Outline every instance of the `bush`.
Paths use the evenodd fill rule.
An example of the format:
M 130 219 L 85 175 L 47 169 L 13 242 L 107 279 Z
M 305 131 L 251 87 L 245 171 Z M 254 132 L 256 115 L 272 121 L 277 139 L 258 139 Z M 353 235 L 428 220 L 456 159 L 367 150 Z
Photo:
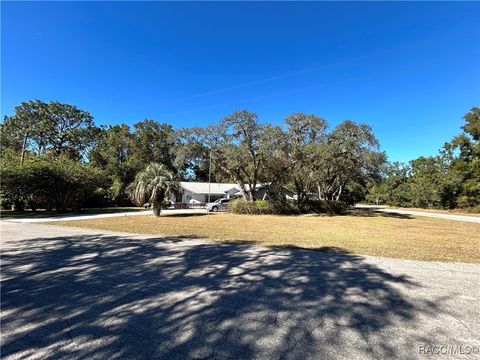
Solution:
M 67 159 L 61 159 L 56 161 L 42 160 L 27 162 L 23 165 L 13 164 L 2 164 L 1 170 L 2 174 L 1 191 L 3 200 L 14 204 L 17 210 L 22 210 L 26 207 L 34 210 L 39 208 L 50 209 L 55 208 L 57 212 L 64 212 L 68 209 L 78 211 L 86 201 L 98 195 L 96 191 L 102 186 L 105 178 L 102 172 L 87 165 Z
M 348 205 L 341 201 L 331 201 L 321 200 L 304 202 L 286 201 L 258 200 L 254 202 L 246 201 L 242 199 L 237 199 L 229 202 L 229 211 L 236 214 L 241 214 L 258 215 L 262 214 L 275 215 L 295 215 L 313 213 L 344 214 L 348 208 Z
M 289 214 L 296 213 L 294 206 L 290 205 L 290 203 L 277 201 L 258 200 L 254 202 L 248 201 L 241 199 L 237 199 L 229 202 L 229 211 L 233 213 L 240 214 L 252 214 L 250 215 L 259 214 Z
M 480 205 L 478 205 L 469 209 L 469 212 L 473 213 L 480 214 Z
M 310 213 L 318 213 L 339 214 L 345 214 L 348 208 L 348 204 L 342 201 L 322 200 L 316 200 L 314 201 L 302 202 L 298 203 L 299 212 L 303 214 Z

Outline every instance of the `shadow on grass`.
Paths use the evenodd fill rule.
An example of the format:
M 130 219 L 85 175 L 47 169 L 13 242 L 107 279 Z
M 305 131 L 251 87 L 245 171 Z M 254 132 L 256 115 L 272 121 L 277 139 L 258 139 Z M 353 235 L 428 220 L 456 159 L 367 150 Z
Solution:
M 405 348 L 395 342 L 395 333 L 399 328 L 412 330 L 419 316 L 434 316 L 441 313 L 441 303 L 426 299 L 405 297 L 399 288 L 422 290 L 420 286 L 404 276 L 390 274 L 358 256 L 346 253 L 337 248 L 320 248 L 321 252 L 190 242 L 183 237 L 152 237 L 140 239 L 110 235 L 76 235 L 20 240 L 7 244 L 2 251 L 2 356 L 39 356 L 43 358 L 110 359 L 232 358 L 236 359 L 329 358 L 336 354 L 351 357 L 410 358 L 411 341 L 427 341 L 420 336 L 410 338 Z
M 49 211 L 14 211 L 4 210 L 0 212 L 0 217 L 3 219 L 27 218 L 38 218 L 49 217 L 59 215 L 57 213 Z
M 24 211 L 13 211 L 5 210 L 0 212 L 0 217 L 5 219 L 28 218 L 62 217 L 65 217 L 75 215 L 94 215 L 101 214 L 124 213 L 142 211 L 144 211 L 144 208 L 126 207 L 115 207 L 111 208 L 91 208 L 83 209 L 77 213 L 72 211 L 64 213 L 58 213 L 54 211 L 48 211 L 44 210 L 32 211 L 28 210 Z
M 213 241 L 219 244 L 236 245 L 255 246 L 259 246 L 264 248 L 273 249 L 283 249 L 300 250 L 321 252 L 325 252 L 350 254 L 352 253 L 348 250 L 340 247 L 332 246 L 309 247 L 305 247 L 299 246 L 295 244 L 282 244 L 274 245 L 272 244 L 266 245 L 261 242 L 253 240 L 212 240 L 202 237 L 192 237 L 199 239 L 205 239 L 208 241 Z
M 284 244 L 280 245 L 271 246 L 272 248 L 283 249 L 290 249 L 305 250 L 310 251 L 325 252 L 341 254 L 350 254 L 352 253 L 348 250 L 340 247 L 332 246 L 323 246 L 314 248 L 304 247 L 292 244 Z
M 344 213 L 316 213 L 294 214 L 265 214 L 261 215 L 253 214 L 239 214 L 229 213 L 239 216 L 269 216 L 292 217 L 329 217 L 346 216 L 373 217 L 384 217 L 404 219 L 414 219 L 415 217 L 407 214 L 403 214 L 390 212 L 388 213 L 379 211 L 374 208 L 353 208 L 348 210 Z
M 365 217 L 386 217 L 390 218 L 407 219 L 413 219 L 416 217 L 406 214 L 397 213 L 391 212 L 385 212 L 379 211 L 375 208 L 355 208 L 357 209 L 353 209 L 349 210 L 348 215 L 354 216 Z
M 189 217 L 206 216 L 210 214 L 205 213 L 163 213 L 162 212 L 161 217 Z

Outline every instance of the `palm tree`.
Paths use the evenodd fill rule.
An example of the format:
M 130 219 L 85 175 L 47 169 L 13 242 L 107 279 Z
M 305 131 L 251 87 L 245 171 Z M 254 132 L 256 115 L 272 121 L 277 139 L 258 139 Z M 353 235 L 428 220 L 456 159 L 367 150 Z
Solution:
M 173 173 L 169 171 L 161 164 L 155 163 L 151 163 L 142 171 L 137 174 L 134 181 L 127 187 L 126 192 L 131 200 L 138 205 L 142 205 L 146 202 L 150 202 L 155 216 L 160 216 L 162 205 L 165 199 L 166 199 L 178 189 L 178 183 L 175 179 Z

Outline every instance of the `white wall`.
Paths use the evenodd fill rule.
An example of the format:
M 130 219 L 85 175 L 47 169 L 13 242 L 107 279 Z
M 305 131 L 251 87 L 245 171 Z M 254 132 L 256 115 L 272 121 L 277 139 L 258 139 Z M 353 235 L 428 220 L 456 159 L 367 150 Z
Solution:
M 182 190 L 182 202 L 185 203 L 200 203 L 205 202 L 205 198 L 203 194 L 195 194 L 187 190 L 183 189 Z
M 182 189 L 182 203 L 192 204 L 197 203 L 204 203 L 208 201 L 208 194 L 196 194 L 189 191 L 185 189 Z M 227 194 L 216 194 L 212 193 L 211 196 L 213 202 L 215 199 L 223 197 L 227 197 Z M 175 202 L 175 196 L 171 196 L 171 200 Z

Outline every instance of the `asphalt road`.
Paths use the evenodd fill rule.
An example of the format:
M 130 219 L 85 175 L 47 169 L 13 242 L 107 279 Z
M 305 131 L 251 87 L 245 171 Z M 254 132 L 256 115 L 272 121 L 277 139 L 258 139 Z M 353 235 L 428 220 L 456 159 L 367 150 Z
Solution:
M 478 358 L 480 323 L 480 270 L 479 265 L 435 263 L 379 258 L 329 252 L 266 248 L 243 245 L 222 245 L 196 239 L 142 236 L 36 224 L 1 222 L 1 285 L 2 359 L 344 359 L 473 359 Z M 457 351 L 457 355 L 424 354 L 436 351 Z

